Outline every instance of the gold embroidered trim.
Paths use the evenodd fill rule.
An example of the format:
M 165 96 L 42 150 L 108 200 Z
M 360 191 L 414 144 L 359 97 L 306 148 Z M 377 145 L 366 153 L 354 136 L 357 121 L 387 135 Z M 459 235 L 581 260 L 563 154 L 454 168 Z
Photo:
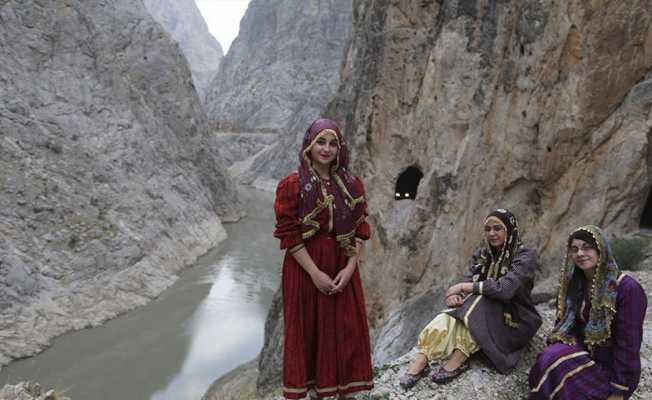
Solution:
M 564 383 L 565 385 L 566 380 L 579 373 L 583 370 L 590 367 L 594 365 L 596 363 L 593 361 L 589 361 L 589 362 L 585 364 L 580 366 L 569 372 L 564 376 L 560 383 L 551 394 L 550 399 L 553 399 L 556 395 L 563 387 Z
M 322 388 L 318 388 L 314 387 L 314 390 L 318 393 L 323 393 L 332 392 L 336 390 L 345 390 L 352 387 L 361 386 L 373 386 L 373 381 L 360 381 L 356 382 L 352 382 L 345 385 L 339 385 L 334 387 Z M 312 380 L 305 383 L 305 388 L 291 388 L 283 387 L 283 391 L 287 393 L 302 393 L 307 392 L 311 387 L 312 389 L 316 381 Z
M 588 356 L 588 352 L 584 351 L 573 353 L 562 357 L 557 360 L 546 369 L 543 375 L 538 384 L 535 388 L 530 391 L 536 394 L 541 387 L 547 378 L 550 372 L 564 361 L 568 360 L 584 355 Z
M 591 226 L 583 226 L 574 230 L 571 234 L 580 231 L 584 231 L 589 233 L 597 244 L 599 256 L 596 270 L 591 283 L 590 294 L 591 310 L 589 314 L 589 321 L 591 317 L 599 308 L 605 308 L 610 311 L 605 313 L 606 335 L 588 335 L 585 339 L 585 343 L 591 352 L 594 347 L 604 342 L 612 336 L 611 327 L 611 323 L 616 312 L 615 307 L 609 304 L 600 304 L 597 295 L 597 282 L 602 282 L 607 271 L 607 265 L 609 260 L 605 258 L 606 254 L 603 246 L 603 242 L 599 239 L 602 235 Z M 557 300 L 558 307 L 557 314 L 557 319 L 561 321 L 566 311 L 566 303 L 568 284 L 566 281 L 569 264 L 567 250 L 564 260 L 560 277 L 560 288 Z M 567 344 L 575 344 L 575 340 L 560 333 L 550 335 L 549 340 L 559 340 Z
M 464 322 L 467 327 L 468 327 L 468 319 L 470 315 L 473 311 L 477 304 L 480 300 L 482 297 L 482 295 L 479 295 L 474 301 L 472 305 L 470 306 L 468 311 L 467 312 L 464 317 Z
M 318 199 L 315 208 L 308 214 L 302 218 L 301 223 L 305 225 L 309 225 L 313 227 L 310 230 L 303 233 L 301 237 L 305 240 L 313 236 L 319 229 L 320 225 L 314 218 L 324 209 L 331 206 L 335 197 L 331 195 L 327 195 L 323 200 Z M 331 221 L 332 219 L 332 211 L 331 213 Z
M 315 380 L 310 380 L 305 383 L 306 386 L 303 388 L 288 388 L 284 386 L 283 387 L 283 391 L 289 393 L 300 393 L 307 392 L 311 386 L 312 387 L 315 383 Z
M 511 314 L 506 312 L 502 315 L 504 315 L 504 321 L 506 325 L 512 328 L 517 328 L 521 325 L 517 322 L 513 321 L 513 318 Z
M 352 382 L 345 385 L 339 385 L 335 387 L 323 388 L 315 388 L 316 393 L 320 393 L 331 392 L 337 390 L 345 390 L 352 387 L 361 386 L 371 386 L 373 385 L 373 381 L 361 381 L 357 382 Z
M 629 387 L 617 384 L 618 383 L 610 382 L 610 385 L 615 388 L 624 391 L 629 391 Z
M 341 179 L 339 175 L 335 174 L 334 178 L 341 192 L 344 196 L 345 203 L 350 209 L 354 209 L 358 203 L 364 202 L 364 196 L 360 196 L 354 199 L 344 184 Z

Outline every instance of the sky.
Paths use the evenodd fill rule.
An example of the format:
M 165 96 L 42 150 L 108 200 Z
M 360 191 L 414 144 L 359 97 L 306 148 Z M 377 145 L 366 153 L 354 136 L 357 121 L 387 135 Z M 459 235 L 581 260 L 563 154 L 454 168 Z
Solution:
M 236 37 L 238 33 L 240 21 L 246 10 L 250 0 L 195 0 L 196 4 L 203 16 L 208 26 L 210 32 L 218 41 L 222 47 L 225 55 L 231 43 Z

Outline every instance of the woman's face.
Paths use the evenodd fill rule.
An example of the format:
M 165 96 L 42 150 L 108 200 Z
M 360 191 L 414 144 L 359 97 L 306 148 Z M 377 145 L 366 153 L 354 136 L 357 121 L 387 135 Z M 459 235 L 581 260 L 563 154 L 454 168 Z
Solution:
M 580 239 L 573 239 L 569 247 L 569 253 L 575 265 L 584 271 L 591 270 L 595 268 L 598 262 L 599 256 L 597 249 L 592 245 Z
M 485 223 L 484 228 L 485 233 L 485 237 L 487 241 L 492 247 L 497 248 L 501 248 L 505 242 L 507 234 L 505 227 L 502 223 L 496 220 L 492 219 L 488 219 Z
M 332 133 L 327 133 L 320 136 L 313 145 L 310 151 L 310 156 L 313 163 L 320 164 L 327 167 L 335 160 L 338 150 L 338 144 L 337 137 Z

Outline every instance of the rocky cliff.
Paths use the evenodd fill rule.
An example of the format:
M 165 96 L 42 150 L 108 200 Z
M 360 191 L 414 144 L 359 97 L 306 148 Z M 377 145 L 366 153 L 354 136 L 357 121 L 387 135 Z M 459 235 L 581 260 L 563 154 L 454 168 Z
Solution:
M 456 399 L 461 398 L 471 400 L 500 399 L 509 400 L 526 398 L 528 391 L 528 375 L 530 367 L 534 364 L 537 354 L 544 349 L 546 338 L 553 326 L 555 297 L 558 288 L 558 277 L 552 277 L 539 283 L 533 291 L 542 302 L 536 307 L 543 318 L 543 324 L 523 353 L 515 371 L 506 375 L 496 372 L 480 354 L 471 358 L 471 369 L 454 381 L 446 385 L 439 385 L 432 383 L 427 379 L 422 379 L 415 387 L 408 391 L 403 390 L 398 383 L 414 356 L 413 341 L 406 352 L 384 359 L 376 351 L 374 362 L 376 366 L 374 379 L 375 387 L 370 394 L 370 398 L 380 400 Z M 265 372 L 248 363 L 217 381 L 208 391 L 202 400 L 233 400 L 252 399 L 282 400 L 280 393 L 280 384 L 268 385 L 255 395 L 256 376 Z M 401 334 L 404 326 L 409 330 L 412 325 L 419 325 L 419 329 L 433 318 L 433 309 L 440 307 L 440 300 L 434 299 L 431 293 L 426 293 L 413 299 L 394 312 L 390 317 L 396 333 Z M 644 335 L 641 350 L 641 360 L 643 371 L 639 385 L 632 399 L 647 399 L 652 397 L 652 375 L 646 373 L 652 366 L 652 308 L 648 308 L 644 328 Z M 648 303 L 652 305 L 652 271 L 648 270 L 643 271 L 629 272 L 647 291 Z M 646 268 L 650 268 L 652 259 L 648 259 Z
M 152 299 L 173 282 L 178 272 L 226 236 L 220 221 L 239 218 L 237 195 L 210 140 L 208 127 L 183 56 L 167 34 L 149 16 L 141 3 L 124 0 L 71 0 L 52 2 L 0 0 L 0 199 L 0 365 L 44 349 L 51 338 L 69 330 L 93 326 Z
M 219 70 L 219 66 L 223 56 L 223 51 L 219 42 L 210 34 L 206 23 L 196 5 L 195 0 L 144 0 L 144 4 L 149 12 L 163 27 L 179 45 L 190 66 L 195 87 L 203 102 L 209 84 Z
M 0 389 L 0 400 L 72 400 L 67 397 L 65 397 L 53 389 L 44 391 L 38 383 L 32 382 L 21 382 L 15 385 L 6 385 Z
M 353 148 L 353 168 L 365 180 L 375 235 L 368 247 L 363 270 L 370 316 L 378 328 L 390 311 L 409 298 L 432 288 L 442 288 L 458 279 L 473 248 L 481 242 L 481 221 L 493 207 L 511 208 L 519 218 L 526 244 L 540 252 L 544 276 L 558 270 L 567 233 L 577 225 L 591 223 L 604 227 L 611 237 L 637 231 L 652 181 L 651 117 L 652 93 L 652 7 L 647 1 L 593 2 L 551 1 L 425 1 L 421 2 L 354 0 L 355 18 L 352 39 L 342 72 L 343 82 L 327 113 L 342 122 Z M 424 173 L 415 200 L 394 200 L 394 189 L 398 176 L 410 165 Z M 376 336 L 376 344 L 386 339 Z
M 426 315 L 418 306 L 441 297 L 436 294 L 459 278 L 474 247 L 482 242 L 482 220 L 493 207 L 509 207 L 519 218 L 526 244 L 540 252 L 543 276 L 556 273 L 562 261 L 563 242 L 573 227 L 588 223 L 600 224 L 612 237 L 637 232 L 652 181 L 651 115 L 652 97 L 652 6 L 643 0 L 581 2 L 544 0 L 506 1 L 423 1 L 353 0 L 353 29 L 341 73 L 343 83 L 324 114 L 341 122 L 352 149 L 352 170 L 364 179 L 375 234 L 366 247 L 362 269 L 369 318 L 374 329 L 374 358 L 388 360 L 406 352 L 414 341 Z M 278 380 L 280 345 L 280 306 L 270 312 L 266 345 L 261 356 L 259 387 L 264 388 Z M 422 173 L 415 200 L 394 200 L 398 176 L 410 166 Z
M 279 134 L 277 145 L 257 157 L 244 181 L 251 184 L 255 179 L 279 179 L 296 167 L 298 146 L 303 133 L 336 92 L 340 77 L 339 73 L 345 46 L 351 24 L 351 0 L 252 0 L 241 22 L 239 33 L 222 62 L 220 70 L 209 88 L 206 99 L 207 113 L 216 128 L 240 132 L 273 132 Z

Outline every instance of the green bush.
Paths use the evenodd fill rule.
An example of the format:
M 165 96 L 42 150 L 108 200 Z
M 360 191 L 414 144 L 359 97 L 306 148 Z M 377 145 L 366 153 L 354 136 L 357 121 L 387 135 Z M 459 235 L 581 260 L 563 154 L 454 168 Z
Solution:
M 611 248 L 615 259 L 621 270 L 637 270 L 641 268 L 641 263 L 646 257 L 646 249 L 649 243 L 649 239 L 634 237 L 632 238 L 619 238 L 611 241 Z

